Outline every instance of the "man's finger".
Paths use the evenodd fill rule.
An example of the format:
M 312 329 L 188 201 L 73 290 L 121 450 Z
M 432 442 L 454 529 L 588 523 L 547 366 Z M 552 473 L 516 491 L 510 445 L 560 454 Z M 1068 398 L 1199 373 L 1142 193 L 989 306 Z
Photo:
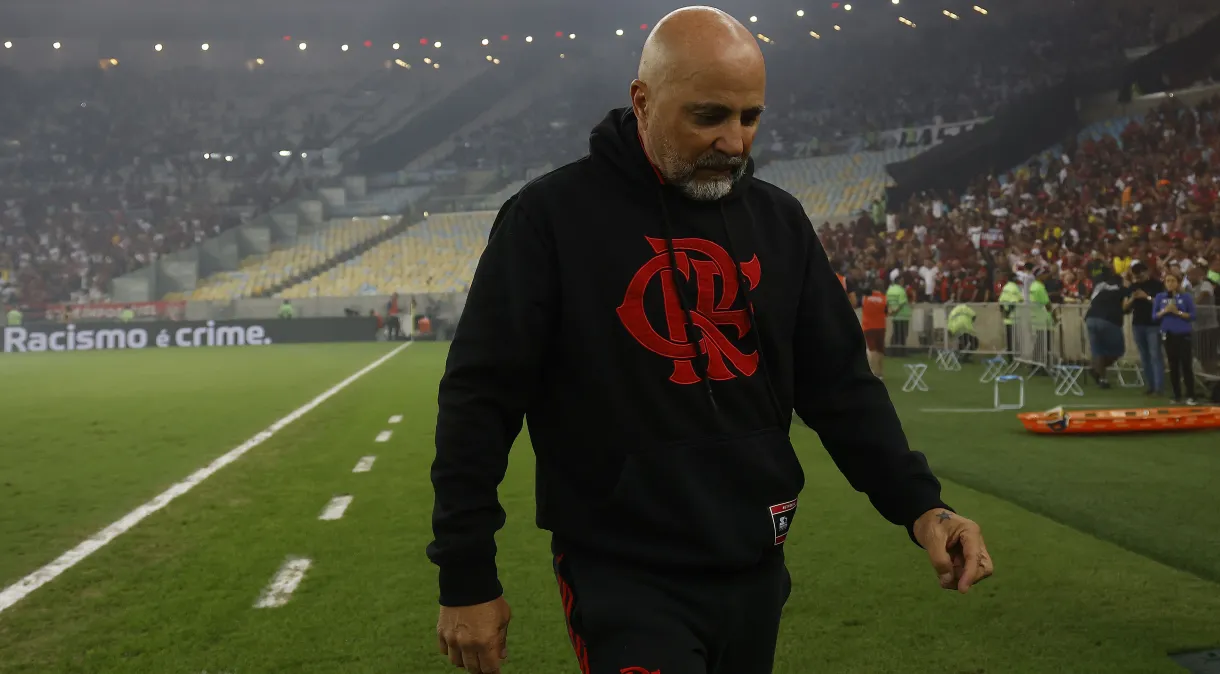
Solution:
M 508 659 L 507 636 L 507 624 L 500 631 L 498 638 L 498 650 L 499 656 L 502 661 Z
M 926 549 L 930 561 L 938 576 L 942 588 L 951 588 L 953 583 L 954 575 L 953 563 L 949 553 L 947 543 L 942 535 L 934 535 Z
M 980 561 L 982 550 L 981 538 L 976 531 L 960 531 L 957 536 L 960 542 L 965 565 L 957 584 L 957 589 L 962 593 L 966 593 L 981 574 Z
M 482 674 L 482 670 L 479 655 L 480 648 L 474 644 L 463 645 L 461 652 L 462 663 L 467 672 L 471 674 Z
M 447 642 L 447 653 L 449 661 L 456 667 L 460 668 L 464 666 L 464 661 L 461 649 L 457 645 L 455 641 L 451 640 Z

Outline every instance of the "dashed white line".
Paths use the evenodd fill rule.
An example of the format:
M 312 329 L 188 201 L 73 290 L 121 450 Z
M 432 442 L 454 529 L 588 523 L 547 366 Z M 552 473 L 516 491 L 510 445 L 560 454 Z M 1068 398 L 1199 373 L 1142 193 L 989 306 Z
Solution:
M 379 433 L 375 438 L 375 442 L 382 443 L 387 442 L 390 438 L 393 431 L 385 430 Z
M 349 385 L 383 364 L 413 342 L 407 342 L 363 368 L 204 467 L 195 472 L 63 554 L 51 562 L 0 591 L 0 614 L 68 569 L 77 564 L 205 480 L 226 466 L 234 462 L 255 447 L 269 439 L 282 429 L 314 409 Z
M 360 459 L 352 471 L 354 473 L 362 473 L 370 471 L 377 457 L 375 456 L 365 456 Z
M 389 418 L 388 423 L 391 424 L 397 424 L 401 422 L 404 416 L 400 415 L 394 415 Z
M 286 604 L 303 579 L 306 572 L 311 567 L 311 560 L 307 558 L 289 558 L 280 568 L 269 584 L 263 591 L 254 605 L 254 608 L 273 608 L 282 606 Z
M 331 499 L 318 517 L 319 520 L 330 521 L 341 519 L 354 497 L 350 495 L 341 495 Z

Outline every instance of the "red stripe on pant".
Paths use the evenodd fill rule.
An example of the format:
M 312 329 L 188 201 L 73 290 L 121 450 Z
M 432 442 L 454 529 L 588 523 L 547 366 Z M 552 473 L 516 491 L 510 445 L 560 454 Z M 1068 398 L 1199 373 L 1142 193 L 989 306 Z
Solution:
M 583 640 L 575 631 L 572 625 L 572 613 L 575 603 L 575 596 L 570 586 L 559 571 L 560 565 L 564 556 L 560 554 L 555 559 L 556 576 L 558 583 L 565 616 L 565 621 L 570 639 L 580 667 L 581 674 L 590 674 L 587 649 Z

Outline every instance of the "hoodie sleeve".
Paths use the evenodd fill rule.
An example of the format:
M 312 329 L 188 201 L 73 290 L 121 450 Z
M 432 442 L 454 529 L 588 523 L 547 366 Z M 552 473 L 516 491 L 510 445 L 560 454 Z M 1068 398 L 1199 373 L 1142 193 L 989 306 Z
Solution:
M 802 292 L 798 313 L 794 349 L 794 410 L 817 433 L 836 465 L 856 490 L 866 494 L 877 511 L 890 522 L 907 527 L 914 541 L 911 529 L 916 519 L 931 508 L 948 508 L 941 500 L 939 484 L 922 453 L 911 451 L 885 385 L 871 373 L 866 356 L 866 348 L 859 322 L 831 269 L 827 257 L 810 224 L 805 220 L 808 236 Z
M 497 489 L 505 474 L 510 447 L 521 430 L 524 415 L 535 396 L 556 313 L 557 283 L 553 241 L 548 231 L 526 215 L 514 196 L 500 211 L 493 225 L 486 250 L 479 261 L 449 353 L 438 396 L 439 409 L 435 437 L 436 455 L 430 471 L 435 494 L 432 522 L 435 539 L 427 548 L 429 559 L 439 567 L 440 604 L 447 606 L 468 606 L 492 600 L 503 594 L 497 575 L 495 534 L 505 523 L 505 513 L 498 500 Z

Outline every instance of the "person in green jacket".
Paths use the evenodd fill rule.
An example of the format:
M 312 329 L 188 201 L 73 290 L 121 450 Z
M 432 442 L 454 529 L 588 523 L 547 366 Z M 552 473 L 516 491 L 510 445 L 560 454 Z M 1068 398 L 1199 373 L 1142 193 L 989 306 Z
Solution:
M 295 310 L 289 300 L 285 299 L 281 305 L 278 312 L 278 317 L 281 319 L 291 319 L 295 318 Z
M 1044 282 L 1050 278 L 1050 267 L 1042 266 L 1035 270 L 1035 279 L 1031 282 L 1029 299 L 1035 348 L 1035 359 L 1041 362 L 1048 362 L 1050 353 L 1053 323 L 1052 304 Z
M 8 327 L 20 327 L 23 322 L 23 315 L 17 306 L 11 306 L 7 312 L 6 323 Z
M 899 349 L 905 349 L 910 319 L 912 312 L 905 287 L 900 284 L 901 277 L 898 271 L 894 270 L 891 274 L 891 284 L 886 292 L 887 312 L 891 318 L 892 329 L 890 346 Z
M 969 362 L 973 352 L 977 351 L 979 343 L 975 330 L 974 322 L 977 314 L 968 304 L 959 304 L 952 309 L 947 320 L 947 329 L 950 335 L 957 338 L 958 350 L 961 354 L 961 362 Z
M 1015 352 L 1014 348 L 1015 338 L 1015 322 L 1017 307 L 1024 303 L 1024 298 L 1020 285 L 1013 280 L 1011 272 L 1002 270 L 996 273 L 1002 282 L 1004 280 L 999 300 L 1005 326 L 1006 340 L 1006 355 L 1010 361 L 1013 357 Z

